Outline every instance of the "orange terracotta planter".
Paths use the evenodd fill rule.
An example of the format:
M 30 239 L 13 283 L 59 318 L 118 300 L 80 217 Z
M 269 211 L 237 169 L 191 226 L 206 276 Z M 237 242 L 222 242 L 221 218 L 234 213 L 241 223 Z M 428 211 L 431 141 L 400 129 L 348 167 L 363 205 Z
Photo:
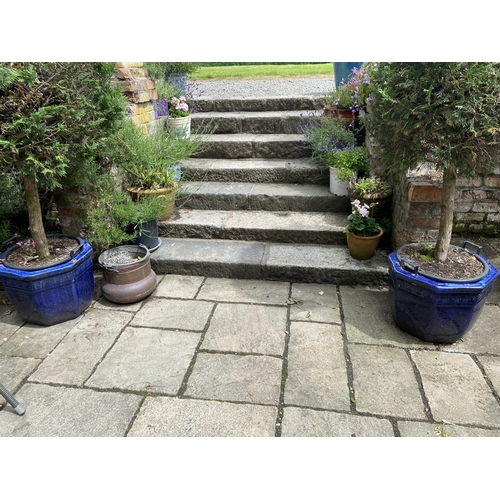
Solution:
M 347 231 L 347 240 L 349 251 L 352 257 L 358 260 L 367 260 L 371 258 L 375 252 L 376 249 L 383 234 L 383 230 L 381 229 L 379 234 L 371 237 L 359 236 Z

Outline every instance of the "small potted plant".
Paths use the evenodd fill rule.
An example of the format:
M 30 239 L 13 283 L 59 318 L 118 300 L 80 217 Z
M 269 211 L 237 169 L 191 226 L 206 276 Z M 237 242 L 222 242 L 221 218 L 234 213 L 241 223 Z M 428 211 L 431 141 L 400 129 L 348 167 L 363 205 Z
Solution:
M 182 95 L 178 97 L 173 96 L 170 100 L 168 110 L 167 127 L 175 137 L 181 137 L 188 138 L 190 137 L 191 123 L 191 118 L 188 104 L 185 96 Z
M 334 118 L 346 125 L 352 124 L 356 117 L 356 112 L 353 108 L 352 91 L 346 82 L 343 79 L 339 86 L 330 92 L 328 96 L 325 99 L 325 105 L 323 109 L 323 116 Z
M 383 230 L 375 219 L 370 216 L 370 208 L 367 204 L 363 204 L 358 200 L 354 200 L 351 204 L 353 209 L 352 213 L 347 217 L 349 223 L 346 229 L 348 247 L 351 256 L 358 260 L 369 260 L 373 255 L 383 234 Z
M 362 128 L 362 123 L 360 123 L 358 118 L 365 113 L 369 102 L 372 100 L 369 72 L 370 64 L 368 63 L 361 66 L 352 68 L 352 72 L 347 82 L 342 80 L 339 86 L 330 93 L 325 100 L 325 105 L 323 115 L 340 119 L 343 123 L 347 124 L 355 131 Z
M 330 167 L 330 193 L 340 196 L 348 196 L 347 188 L 349 179 L 353 176 L 367 175 L 369 164 L 367 150 L 364 146 L 357 147 L 354 133 L 337 121 L 324 117 L 320 117 L 315 119 L 311 119 L 301 131 L 306 136 L 306 140 L 312 152 L 312 158 Z
M 349 181 L 348 192 L 351 202 L 357 199 L 362 203 L 366 203 L 370 208 L 370 215 L 375 218 L 386 217 L 390 217 L 392 194 L 392 189 L 388 182 L 376 177 L 352 177 Z
M 174 208 L 179 176 L 178 167 L 179 163 L 193 155 L 202 145 L 201 138 L 173 137 L 165 127 L 158 127 L 148 134 L 144 132 L 128 120 L 106 144 L 106 155 L 110 158 L 110 162 L 120 171 L 124 172 L 127 189 L 134 201 L 141 196 L 149 196 L 162 197 L 165 201 L 165 212 L 158 220 L 163 221 L 169 218 Z

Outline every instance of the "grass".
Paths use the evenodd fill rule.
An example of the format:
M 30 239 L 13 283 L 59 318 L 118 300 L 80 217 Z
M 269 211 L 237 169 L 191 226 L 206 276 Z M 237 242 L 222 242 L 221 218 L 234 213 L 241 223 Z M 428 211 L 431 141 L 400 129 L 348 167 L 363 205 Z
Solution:
M 247 79 L 270 78 L 317 77 L 333 77 L 333 63 L 322 63 L 320 64 L 306 64 L 262 65 L 224 66 L 202 67 L 191 75 L 191 77 L 198 80 L 209 79 L 235 79 L 242 78 Z

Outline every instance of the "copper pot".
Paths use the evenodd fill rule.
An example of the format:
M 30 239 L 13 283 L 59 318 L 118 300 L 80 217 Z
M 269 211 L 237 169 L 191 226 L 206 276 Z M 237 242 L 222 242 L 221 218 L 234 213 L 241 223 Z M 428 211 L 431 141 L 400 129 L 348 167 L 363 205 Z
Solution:
M 123 245 L 108 250 L 102 253 L 98 258 L 99 264 L 103 271 L 102 291 L 104 296 L 109 300 L 116 303 L 125 304 L 136 302 L 142 300 L 150 295 L 154 290 L 156 286 L 156 275 L 151 268 L 149 250 L 143 245 Z

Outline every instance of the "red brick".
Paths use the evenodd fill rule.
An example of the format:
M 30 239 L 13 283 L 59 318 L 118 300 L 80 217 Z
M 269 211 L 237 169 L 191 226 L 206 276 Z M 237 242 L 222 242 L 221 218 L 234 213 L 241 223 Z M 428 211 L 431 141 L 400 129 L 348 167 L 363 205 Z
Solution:
M 440 221 L 439 218 L 431 218 L 433 219 L 425 218 L 414 218 L 412 219 L 408 219 L 407 223 L 409 227 L 413 228 L 426 229 L 434 229 L 439 228 Z
M 411 182 L 408 192 L 408 200 L 411 202 L 429 202 L 433 203 L 440 202 L 441 198 L 441 188 L 432 184 L 424 182 Z

